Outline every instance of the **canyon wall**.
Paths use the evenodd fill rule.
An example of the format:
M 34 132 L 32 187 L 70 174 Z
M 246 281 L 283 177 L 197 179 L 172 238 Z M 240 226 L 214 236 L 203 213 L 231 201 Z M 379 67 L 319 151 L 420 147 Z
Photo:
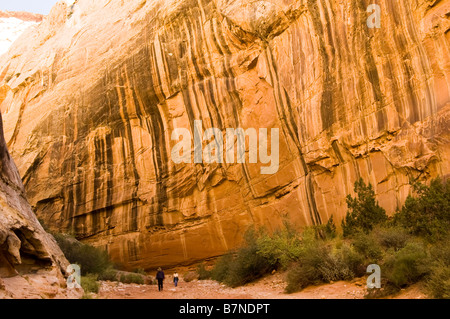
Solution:
M 427 179 L 450 174 L 450 45 L 450 1 L 446 0 L 290 0 L 256 1 L 232 0 L 159 0 L 149 1 L 79 0 L 73 7 L 58 3 L 39 26 L 26 32 L 0 60 L 0 108 L 3 113 L 6 139 L 36 213 L 52 229 L 75 233 L 79 239 L 106 249 L 115 261 L 130 269 L 185 264 L 221 254 L 239 245 L 249 225 L 264 226 L 269 230 L 277 229 L 286 219 L 298 227 L 323 223 L 333 215 L 338 222 L 346 213 L 345 195 L 352 194 L 354 181 L 360 177 L 374 185 L 379 203 L 391 214 L 402 205 L 410 191 L 409 178 Z M 260 163 L 175 163 L 170 155 L 177 141 L 170 139 L 175 128 L 188 128 L 193 136 L 195 120 L 202 120 L 203 130 L 210 128 L 280 128 L 280 164 L 277 173 L 263 176 Z M 372 2 L 381 6 L 381 28 L 367 28 L 368 7 Z
M 6 148 L 6 144 L 3 135 L 2 121 L 0 115 L 0 299 L 7 298 L 36 298 L 73 297 L 80 294 L 80 291 L 65 291 L 66 284 L 64 276 L 68 263 L 53 237 L 46 233 L 38 221 L 26 199 L 25 192 L 20 176 Z

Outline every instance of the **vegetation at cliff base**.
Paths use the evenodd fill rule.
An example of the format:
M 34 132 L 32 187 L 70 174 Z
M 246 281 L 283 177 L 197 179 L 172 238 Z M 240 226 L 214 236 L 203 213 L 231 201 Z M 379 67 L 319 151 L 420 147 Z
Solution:
M 133 272 L 126 272 L 118 270 L 116 265 L 111 261 L 107 252 L 99 248 L 80 242 L 73 236 L 68 234 L 56 233 L 49 230 L 41 220 L 40 222 L 47 231 L 52 234 L 68 261 L 72 264 L 76 264 L 80 266 L 81 276 L 81 285 L 85 292 L 82 299 L 92 299 L 92 293 L 98 293 L 100 287 L 98 281 L 112 281 L 121 282 L 127 284 L 137 284 L 141 285 L 145 284 L 146 278 L 146 272 L 142 269 L 137 269 Z
M 377 204 L 375 197 L 375 193 L 371 184 L 366 185 L 362 178 L 355 182 L 354 191 L 358 195 L 354 198 L 348 195 L 346 201 L 347 201 L 348 211 L 346 216 L 342 223 L 342 228 L 344 237 L 347 237 L 359 231 L 368 232 L 372 230 L 374 226 L 381 224 L 387 220 L 387 216 L 385 210 Z
M 97 281 L 98 277 L 96 275 L 90 274 L 89 275 L 81 277 L 81 285 L 85 293 L 98 293 L 99 289 L 99 285 Z
M 366 185 L 362 179 L 355 183 L 355 198 L 349 195 L 347 199 L 348 211 L 342 223 L 342 232 L 338 232 L 332 216 L 326 224 L 307 228 L 299 232 L 286 222 L 282 229 L 271 234 L 261 229 L 257 230 L 252 229 L 246 234 L 244 246 L 219 258 L 213 268 L 209 270 L 202 264 L 198 269 L 199 279 L 213 279 L 233 287 L 244 285 L 276 270 L 286 270 L 286 293 L 293 293 L 312 285 L 362 277 L 366 275 L 367 266 L 371 264 L 379 264 L 382 270 L 382 289 L 370 289 L 366 297 L 382 297 L 396 292 L 417 282 L 423 282 L 429 295 L 436 298 L 450 298 L 450 183 L 435 178 L 429 185 L 413 183 L 414 194 L 408 197 L 403 207 L 393 217 L 388 218 L 384 209 L 377 203 L 372 185 Z
M 414 190 L 417 196 L 408 196 L 404 205 L 400 211 L 394 217 L 394 223 L 401 226 L 414 235 L 422 237 L 432 242 L 442 240 L 449 236 L 450 228 L 450 180 L 444 182 L 438 178 L 431 181 L 430 186 L 415 182 L 413 185 Z
M 69 262 L 73 264 L 77 264 L 80 266 L 82 275 L 91 274 L 101 274 L 110 268 L 113 268 L 113 264 L 110 260 L 106 251 L 100 249 L 80 242 L 71 236 L 63 234 L 54 234 L 53 236 Z

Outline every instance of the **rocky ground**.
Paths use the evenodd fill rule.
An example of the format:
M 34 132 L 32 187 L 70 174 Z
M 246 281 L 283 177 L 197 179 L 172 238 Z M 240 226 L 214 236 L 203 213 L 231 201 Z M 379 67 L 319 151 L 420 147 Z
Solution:
M 158 292 L 157 286 L 153 285 L 147 285 L 125 284 L 113 282 L 101 282 L 101 287 L 99 293 L 92 298 L 105 299 L 363 299 L 366 292 L 365 282 L 364 278 L 357 279 L 350 282 L 346 282 L 342 281 L 318 286 L 309 287 L 299 293 L 289 294 L 284 293 L 285 283 L 283 279 L 283 274 L 277 273 L 245 286 L 236 288 L 230 288 L 211 280 L 207 280 L 187 282 L 181 280 L 178 287 L 175 288 L 169 277 L 163 292 Z M 421 285 L 415 285 L 407 289 L 403 290 L 397 295 L 390 297 L 401 299 L 423 299 L 428 297 L 423 293 Z
M 9 278 L 0 278 L 0 299 L 80 299 L 83 293 L 82 290 L 76 289 L 66 289 L 61 286 L 61 280 L 60 275 L 55 269 L 51 271 L 40 271 L 35 274 L 31 274 Z

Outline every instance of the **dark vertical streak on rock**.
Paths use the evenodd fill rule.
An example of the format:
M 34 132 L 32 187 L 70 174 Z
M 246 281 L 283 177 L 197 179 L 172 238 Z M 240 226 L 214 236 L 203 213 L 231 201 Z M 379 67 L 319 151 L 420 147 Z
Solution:
M 156 200 L 157 204 L 156 211 L 157 213 L 155 226 L 163 226 L 163 214 L 167 209 L 167 201 L 168 199 L 166 185 L 166 181 L 168 177 L 168 156 L 165 144 L 164 132 L 165 132 L 163 121 L 158 106 L 158 98 L 153 86 L 148 86 L 149 83 L 154 85 L 155 81 L 152 75 L 151 69 L 151 65 L 147 64 L 150 59 L 146 50 L 139 53 L 144 56 L 143 61 L 145 61 L 142 73 L 139 77 L 133 79 L 137 88 L 136 95 L 140 96 L 136 100 L 137 105 L 142 102 L 141 108 L 145 111 L 144 117 L 146 118 L 147 127 L 150 128 L 150 135 L 152 139 L 153 155 L 153 159 L 156 175 Z
M 270 47 L 268 47 L 266 51 L 266 57 L 270 65 L 269 71 L 272 81 L 274 84 L 274 92 L 278 115 L 283 124 L 283 129 L 286 135 L 291 137 L 292 140 L 296 146 L 305 176 L 305 189 L 307 196 L 309 212 L 313 224 L 318 225 L 322 223 L 315 199 L 313 178 L 309 168 L 304 158 L 301 145 L 299 139 L 297 125 L 291 125 L 296 122 L 292 119 L 288 120 L 292 106 L 286 112 L 280 85 L 275 61 Z M 286 91 L 283 92 L 287 95 Z M 285 114 L 289 112 L 289 115 Z
M 333 95 L 333 89 L 335 81 L 332 71 L 329 69 L 330 65 L 330 60 L 325 47 L 323 26 L 320 17 L 319 9 L 316 0 L 308 0 L 307 4 L 309 12 L 311 16 L 316 37 L 319 43 L 319 51 L 322 61 L 322 75 L 324 78 L 320 111 L 323 125 L 323 130 L 327 130 L 330 129 L 334 122 Z

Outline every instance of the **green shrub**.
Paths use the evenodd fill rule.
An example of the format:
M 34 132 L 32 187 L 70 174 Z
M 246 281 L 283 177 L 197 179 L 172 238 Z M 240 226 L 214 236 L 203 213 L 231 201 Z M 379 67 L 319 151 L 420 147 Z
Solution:
M 328 283 L 332 281 L 347 280 L 353 279 L 355 274 L 349 265 L 344 258 L 342 250 L 339 250 L 335 252 L 328 254 L 326 259 L 322 261 L 322 263 L 318 265 L 318 269 L 321 275 L 320 276 L 321 282 Z
M 258 253 L 258 235 L 255 230 L 251 229 L 245 235 L 246 244 L 236 252 L 234 256 L 231 254 L 226 255 L 219 259 L 211 273 L 213 279 L 222 282 L 231 287 L 236 287 L 255 280 L 270 272 L 273 268 L 272 267 L 265 257 Z
M 219 258 L 211 271 L 211 278 L 219 282 L 224 282 L 229 272 L 230 266 L 233 261 L 233 257 L 232 253 L 229 253 L 224 255 Z
M 321 283 L 327 283 L 331 281 L 345 280 L 349 280 L 362 274 L 364 270 L 363 263 L 363 257 L 353 250 L 348 244 L 344 244 L 333 247 L 326 243 L 319 241 L 313 242 L 306 242 L 303 250 L 298 262 L 289 269 L 286 279 L 287 283 L 286 292 L 289 293 L 299 291 L 310 285 Z
M 333 215 L 332 214 L 330 218 L 325 226 L 325 230 L 326 238 L 334 239 L 337 235 L 337 229 L 335 224 Z
M 283 268 L 281 269 L 286 269 L 288 265 L 299 258 L 301 250 L 301 242 L 298 233 L 294 231 L 286 224 L 284 230 L 276 232 L 272 235 L 262 234 L 257 240 L 257 254 L 266 260 L 267 265 L 274 269 Z
M 352 274 L 351 278 L 363 276 L 366 272 L 367 267 L 367 263 L 364 258 L 364 256 L 359 253 L 349 245 L 344 243 L 339 249 L 340 258 L 342 259 L 344 264 L 348 267 Z
M 433 244 L 432 248 L 430 250 L 431 259 L 434 261 L 437 261 L 442 263 L 447 266 L 450 266 L 450 237 L 447 237 L 447 238 L 439 242 Z
M 120 277 L 119 281 L 123 283 L 128 284 L 135 283 L 133 284 L 143 285 L 144 283 L 144 278 L 142 275 L 134 273 L 122 273 L 120 276 Z
M 410 238 L 410 236 L 404 228 L 398 227 L 391 227 L 387 228 L 380 228 L 375 230 L 374 235 L 376 239 L 384 248 L 389 249 L 391 248 L 397 251 L 405 247 Z
M 257 254 L 257 249 L 253 246 L 242 248 L 238 251 L 237 255 L 233 261 L 230 266 L 229 271 L 224 281 L 224 283 L 231 287 L 237 287 L 253 281 L 261 277 L 265 274 L 269 273 L 272 268 L 267 263 L 264 258 Z
M 100 274 L 98 276 L 98 280 L 107 281 L 118 281 L 118 270 L 112 268 L 108 268 Z
M 450 299 L 450 238 L 446 238 L 446 239 L 434 245 L 431 250 L 431 256 L 432 264 L 430 268 L 430 274 L 426 282 L 426 288 L 430 293 L 432 297 L 440 299 Z
M 413 184 L 414 191 L 418 197 L 409 196 L 406 201 L 401 211 L 394 216 L 395 223 L 406 228 L 412 233 L 426 238 L 431 241 L 438 241 L 444 238 L 449 234 L 450 224 L 450 180 L 444 182 L 439 178 L 431 181 L 430 186 L 428 186 L 418 183 Z
M 106 251 L 100 249 L 80 242 L 71 236 L 60 234 L 53 234 L 59 246 L 70 263 L 80 265 L 82 275 L 91 274 L 100 274 L 113 266 Z
M 325 279 L 323 272 L 333 264 L 329 262 L 330 249 L 322 242 L 313 242 L 306 245 L 303 250 L 299 262 L 289 269 L 286 279 L 288 284 L 286 288 L 286 293 L 291 293 L 302 290 L 308 286 L 327 281 L 329 278 Z
M 348 209 L 346 217 L 342 222 L 342 227 L 345 238 L 346 237 L 350 236 L 356 232 L 361 231 L 367 233 L 371 231 L 373 227 L 387 221 L 387 216 L 385 210 L 377 204 L 375 197 L 375 193 L 371 184 L 366 185 L 362 178 L 355 182 L 354 190 L 357 195 L 356 198 L 352 198 L 349 194 L 347 197 L 347 203 Z
M 368 264 L 377 263 L 383 257 L 383 252 L 381 247 L 376 240 L 372 234 L 358 233 L 354 236 L 352 243 L 355 251 L 364 257 Z
M 298 262 L 292 265 L 289 269 L 287 273 L 286 280 L 287 284 L 285 292 L 290 294 L 295 292 L 300 291 L 319 280 L 317 273 L 315 272 L 313 268 L 311 273 L 307 273 L 307 268 Z
M 89 275 L 83 276 L 81 278 L 81 285 L 84 290 L 85 293 L 98 293 L 99 289 L 99 284 L 97 281 L 97 275 L 91 274 L 87 274 Z
M 430 275 L 426 282 L 426 287 L 429 292 L 433 298 L 442 299 L 450 299 L 450 266 L 442 262 L 436 262 L 430 269 Z
M 147 274 L 145 270 L 141 268 L 140 268 L 133 270 L 133 274 L 134 273 L 146 276 Z
M 203 263 L 199 265 L 197 269 L 198 277 L 199 280 L 206 280 L 211 278 L 211 271 L 208 271 L 206 268 L 204 263 Z
M 429 260 L 426 248 L 423 243 L 417 242 L 409 242 L 406 246 L 388 257 L 383 268 L 384 269 L 389 283 L 393 284 L 396 288 L 401 288 L 415 283 L 422 279 L 430 270 L 429 264 L 430 260 Z
M 313 226 L 311 227 L 315 232 L 316 239 L 330 240 L 336 238 L 337 234 L 337 229 L 335 224 L 333 215 L 332 215 L 326 224 L 318 225 Z

